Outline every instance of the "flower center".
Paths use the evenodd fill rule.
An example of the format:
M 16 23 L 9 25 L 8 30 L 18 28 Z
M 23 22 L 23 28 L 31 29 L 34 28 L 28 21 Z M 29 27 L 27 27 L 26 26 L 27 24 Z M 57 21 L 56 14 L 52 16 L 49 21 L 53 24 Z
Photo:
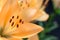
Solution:
M 11 26 L 14 26 L 14 24 L 16 24 L 17 29 L 19 27 L 19 23 L 24 24 L 24 20 L 19 18 L 19 16 L 16 17 L 18 19 L 17 22 L 19 22 L 19 23 L 17 23 L 17 24 L 15 23 L 16 21 L 13 21 L 15 17 L 15 16 L 12 16 L 12 18 L 9 20 L 9 23 L 11 23 Z M 13 21 L 13 22 L 12 21 Z

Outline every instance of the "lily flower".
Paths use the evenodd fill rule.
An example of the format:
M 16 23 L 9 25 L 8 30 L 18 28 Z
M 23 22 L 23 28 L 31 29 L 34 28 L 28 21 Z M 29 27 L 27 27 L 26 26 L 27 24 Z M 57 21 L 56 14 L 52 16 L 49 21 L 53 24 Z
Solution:
M 45 29 L 43 29 L 44 28 L 38 25 L 31 23 L 31 21 L 33 21 L 33 20 L 37 20 L 37 19 L 43 21 L 47 20 L 49 16 L 48 16 L 49 15 L 44 12 L 44 8 L 46 7 L 44 6 L 40 9 L 41 6 L 43 2 L 42 0 L 6 0 L 5 2 L 3 0 L 1 1 L 2 4 L 0 5 L 1 11 L 0 11 L 0 40 L 22 40 L 22 38 L 28 38 L 28 40 L 33 40 L 34 38 L 36 38 L 36 40 L 38 40 L 38 36 L 37 36 L 38 33 Z M 40 19 L 38 19 L 39 17 Z M 41 1 L 41 2 L 40 1 Z M 2 3 L 3 2 L 3 3 Z M 39 4 L 40 3 L 40 4 Z M 41 4 L 41 5 L 40 4 Z

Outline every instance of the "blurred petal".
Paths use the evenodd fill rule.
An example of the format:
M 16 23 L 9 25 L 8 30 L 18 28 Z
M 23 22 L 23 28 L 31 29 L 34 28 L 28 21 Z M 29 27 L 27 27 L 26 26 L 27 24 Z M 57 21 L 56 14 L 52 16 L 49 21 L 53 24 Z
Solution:
M 8 0 L 0 0 L 0 10 L 1 12 L 2 8 L 6 2 Z
M 22 13 L 25 19 L 29 21 L 31 21 L 27 19 L 31 18 L 33 15 L 34 17 L 34 15 L 41 6 L 42 6 L 43 0 L 27 0 L 29 7 L 22 12 L 24 13 Z
M 38 10 L 36 14 L 32 17 L 32 21 L 33 20 L 45 21 L 49 18 L 49 15 L 45 12 L 42 10 Z
M 8 2 L 6 3 L 4 4 L 6 5 L 2 5 L 4 6 L 1 11 L 0 14 L 0 26 L 3 26 L 6 14 L 6 13 L 8 10 L 10 6 L 9 7 L 9 2 Z M 2 2 L 4 3 L 3 1 Z M 1 22 L 1 20 L 2 20 L 2 21 Z
M 0 40 L 9 40 L 3 37 L 0 37 Z
M 23 23 L 25 24 L 20 24 L 20 27 L 17 28 L 15 32 L 12 33 L 11 31 L 11 36 L 17 38 L 27 38 L 35 35 L 43 30 L 44 29 L 40 26 L 30 23 Z
M 14 12 L 17 8 L 16 4 L 16 0 L 7 0 L 7 1 L 3 7 L 0 13 L 0 26 L 3 26 L 4 24 L 4 22 L 6 22 L 8 17 L 6 17 L 12 13 L 10 12 Z M 2 20 L 2 21 L 1 22 L 1 20 Z
M 37 19 L 35 20 L 42 21 L 47 21 L 49 17 L 49 15 L 45 12 L 43 11 L 42 13 L 44 14 L 42 15 Z
M 29 38 L 27 39 L 30 40 L 39 40 L 39 39 L 38 35 L 35 35 Z
M 35 9 L 31 8 L 29 9 L 23 13 L 23 15 L 25 19 L 30 21 L 35 20 L 41 16 L 42 15 L 42 11 L 40 10 Z
M 25 10 L 22 15 L 25 16 L 23 18 L 29 21 L 30 21 L 32 16 L 36 13 L 37 9 L 32 8 L 28 8 L 30 9 Z
M 40 8 L 42 6 L 43 0 L 32 0 L 29 2 L 29 6 L 32 8 Z

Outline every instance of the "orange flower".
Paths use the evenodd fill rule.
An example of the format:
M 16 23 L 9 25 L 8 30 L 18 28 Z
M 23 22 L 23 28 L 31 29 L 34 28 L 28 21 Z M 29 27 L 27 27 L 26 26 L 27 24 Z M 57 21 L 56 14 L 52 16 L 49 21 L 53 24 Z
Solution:
M 28 40 L 33 40 L 34 38 L 36 38 L 36 40 L 38 40 L 38 36 L 37 35 L 38 33 L 41 32 L 43 29 L 41 26 L 38 26 L 38 25 L 31 23 L 31 21 L 33 21 L 33 20 L 37 20 L 37 19 L 41 21 L 44 21 L 47 20 L 49 16 L 48 16 L 48 14 L 47 14 L 43 11 L 45 7 L 44 5 L 41 9 L 39 9 L 41 7 L 43 1 L 42 0 L 19 0 L 19 1 L 18 0 L 6 0 L 4 1 L 4 0 L 1 0 L 0 2 L 2 3 L 0 3 L 1 5 L 0 5 L 1 11 L 0 11 L 0 38 L 1 40 L 23 40 L 21 38 L 30 38 Z M 45 3 L 46 4 L 46 3 Z M 38 18 L 39 18 L 39 19 Z

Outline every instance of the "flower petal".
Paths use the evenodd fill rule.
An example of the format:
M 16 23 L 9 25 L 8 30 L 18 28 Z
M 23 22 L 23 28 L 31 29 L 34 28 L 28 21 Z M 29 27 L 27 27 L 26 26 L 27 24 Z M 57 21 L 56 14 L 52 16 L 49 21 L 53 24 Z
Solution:
M 30 23 L 23 23 L 25 24 L 20 24 L 20 25 L 16 30 L 16 31 L 12 33 L 11 31 L 11 36 L 17 38 L 27 38 L 32 36 L 35 35 L 43 30 L 44 29 L 40 26 Z
M 3 37 L 0 37 L 0 40 L 9 40 Z
M 6 22 L 8 17 L 7 16 L 11 14 L 11 12 L 15 11 L 17 8 L 16 4 L 16 0 L 6 0 L 8 1 L 4 4 L 6 5 L 3 5 L 3 7 L 0 13 L 0 26 L 3 26 L 4 24 L 4 22 Z M 2 21 L 1 22 L 1 20 L 2 20 Z
M 8 0 L 0 0 L 0 10 L 1 12 L 2 8 L 6 2 Z
M 30 21 L 32 16 L 34 16 L 35 12 L 36 14 L 37 9 L 33 8 L 31 8 L 24 10 L 25 11 L 21 14 L 24 16 L 23 18 L 29 21 Z
M 39 40 L 39 39 L 38 35 L 35 35 L 29 38 L 27 39 L 30 40 Z
M 31 21 L 34 20 L 45 21 L 48 19 L 49 15 L 45 12 L 42 10 L 38 10 L 35 14 L 31 19 Z
M 29 7 L 34 8 L 40 8 L 42 6 L 43 0 L 30 0 L 29 3 Z
M 49 15 L 45 12 L 44 11 L 39 9 L 39 10 L 31 8 L 30 8 L 23 13 L 21 14 L 25 17 L 23 17 L 25 20 L 32 21 L 34 20 L 45 21 L 49 18 Z
M 42 15 L 35 20 L 42 21 L 48 21 L 46 20 L 50 17 L 49 16 L 46 12 L 42 11 L 43 15 Z
M 8 2 L 7 4 L 5 3 L 6 4 L 2 6 L 4 6 L 1 11 L 0 14 L 0 25 L 1 27 L 4 23 L 4 20 L 6 15 L 6 11 L 7 12 L 9 7 L 10 7 Z M 2 21 L 1 22 L 1 20 L 2 20 Z

